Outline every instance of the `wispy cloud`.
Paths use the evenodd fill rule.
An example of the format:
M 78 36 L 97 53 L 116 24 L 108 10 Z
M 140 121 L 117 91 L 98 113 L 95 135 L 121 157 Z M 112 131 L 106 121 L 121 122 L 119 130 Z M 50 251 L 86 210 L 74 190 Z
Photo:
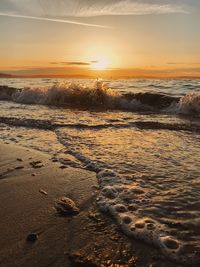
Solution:
M 181 65 L 186 63 L 180 62 L 168 62 L 165 64 L 170 65 Z
M 198 62 L 185 63 L 183 62 L 168 62 L 165 64 L 170 65 L 200 65 L 200 63 Z
M 91 27 L 104 28 L 110 28 L 112 27 L 102 25 L 86 23 L 70 20 L 63 19 L 49 18 L 44 17 L 30 16 L 14 14 L 4 13 L 0 13 L 0 16 L 10 17 L 19 18 L 30 19 L 35 20 L 46 21 L 62 23 L 73 24 L 78 25 Z
M 105 28 L 112 28 L 108 26 L 68 19 L 70 17 L 82 17 L 82 18 L 99 16 L 134 15 L 162 14 L 181 13 L 188 13 L 182 5 L 175 4 L 177 0 L 172 1 L 172 0 L 125 0 L 55 0 L 1 0 L 0 5 L 0 16 L 45 21 L 71 24 L 90 27 Z
M 63 19 L 69 16 L 74 17 L 90 17 L 94 16 L 115 15 L 135 15 L 158 14 L 183 13 L 187 13 L 185 6 L 181 5 L 182 1 L 178 0 L 111 0 L 47 0 L 1 0 L 0 7 L 5 13 L 23 15 L 37 17 L 46 17 L 58 19 Z
M 50 62 L 50 64 L 54 65 L 58 64 L 60 65 L 64 65 L 79 66 L 88 66 L 92 64 L 89 62 L 84 62 L 74 61 L 70 61 L 68 62 Z
M 187 13 L 187 12 L 182 6 L 171 3 L 171 1 L 165 1 L 167 3 L 163 3 L 164 1 L 154 1 L 154 3 L 152 3 L 152 1 L 145 0 L 147 1 L 122 0 L 100 1 L 96 0 L 98 1 L 82 1 L 90 3 L 89 5 L 80 4 L 77 9 L 73 11 L 74 16 L 81 17 L 99 16 L 110 15 L 138 15 L 159 14 L 182 13 Z

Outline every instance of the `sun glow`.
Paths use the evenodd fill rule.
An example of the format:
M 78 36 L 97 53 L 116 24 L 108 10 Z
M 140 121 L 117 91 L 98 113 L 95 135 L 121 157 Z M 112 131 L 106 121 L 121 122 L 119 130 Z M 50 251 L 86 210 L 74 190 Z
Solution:
M 91 69 L 98 70 L 104 70 L 108 68 L 109 64 L 108 60 L 104 59 L 106 58 L 102 58 L 91 62 Z
M 88 49 L 85 51 L 81 60 L 83 60 L 89 62 L 90 62 L 90 69 L 93 71 L 104 71 L 116 68 L 120 65 L 119 62 L 119 57 L 117 53 L 115 48 L 111 45 L 103 44 L 95 44 L 92 46 L 91 47 L 89 43 L 88 45 Z

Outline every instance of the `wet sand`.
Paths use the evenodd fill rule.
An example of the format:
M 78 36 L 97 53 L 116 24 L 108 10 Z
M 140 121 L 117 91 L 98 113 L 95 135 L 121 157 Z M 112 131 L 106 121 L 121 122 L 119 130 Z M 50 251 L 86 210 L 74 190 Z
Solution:
M 98 192 L 98 186 L 95 173 L 84 170 L 69 167 L 63 168 L 59 162 L 53 162 L 51 157 L 40 152 L 10 144 L 6 144 L 0 143 L 0 233 L 1 237 L 0 242 L 0 266 L 8 267 L 57 266 L 110 266 L 167 267 L 180 267 L 180 265 L 167 261 L 156 249 L 136 240 L 130 240 L 122 234 L 110 217 L 105 214 L 101 214 L 95 204 L 95 199 Z M 56 200 L 62 197 L 68 197 L 74 201 L 80 211 L 78 214 L 64 216 L 60 216 L 55 207 Z

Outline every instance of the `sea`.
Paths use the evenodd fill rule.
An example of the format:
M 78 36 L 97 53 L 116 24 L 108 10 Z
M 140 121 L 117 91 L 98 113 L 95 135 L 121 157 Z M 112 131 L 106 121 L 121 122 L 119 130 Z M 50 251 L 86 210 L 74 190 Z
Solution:
M 7 143 L 11 143 L 41 151 L 48 154 L 65 165 L 95 172 L 99 185 L 99 193 L 96 200 L 99 209 L 112 217 L 115 222 L 124 233 L 131 238 L 139 239 L 158 248 L 166 257 L 183 265 L 192 266 L 199 266 L 200 258 L 200 80 L 196 79 L 126 79 L 94 80 L 88 79 L 6 78 L 0 78 L 0 140 Z

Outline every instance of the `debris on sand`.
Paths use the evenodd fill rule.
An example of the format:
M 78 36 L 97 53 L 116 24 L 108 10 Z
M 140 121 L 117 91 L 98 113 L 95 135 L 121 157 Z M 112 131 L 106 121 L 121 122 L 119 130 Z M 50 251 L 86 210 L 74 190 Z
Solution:
M 45 195 L 48 195 L 48 193 L 42 189 L 39 189 L 39 192 Z
M 31 164 L 30 165 L 34 168 L 40 168 L 44 166 L 41 161 L 33 161 L 29 163 Z
M 59 214 L 64 216 L 69 215 L 74 215 L 78 213 L 79 213 L 79 209 L 76 205 L 74 201 L 69 198 L 65 197 L 62 197 L 56 200 L 56 207 L 57 211 Z
M 35 233 L 31 233 L 27 236 L 26 241 L 29 242 L 34 242 L 38 239 L 38 235 Z
M 100 266 L 111 267 L 136 267 L 136 258 L 132 257 L 127 261 L 126 262 L 122 261 L 118 261 L 114 262 L 110 259 L 101 259 L 100 262 L 96 263 L 92 256 L 86 256 L 80 253 L 76 252 L 77 253 L 69 254 L 68 255 L 70 260 L 72 264 L 72 266 L 83 267 L 96 267 Z

